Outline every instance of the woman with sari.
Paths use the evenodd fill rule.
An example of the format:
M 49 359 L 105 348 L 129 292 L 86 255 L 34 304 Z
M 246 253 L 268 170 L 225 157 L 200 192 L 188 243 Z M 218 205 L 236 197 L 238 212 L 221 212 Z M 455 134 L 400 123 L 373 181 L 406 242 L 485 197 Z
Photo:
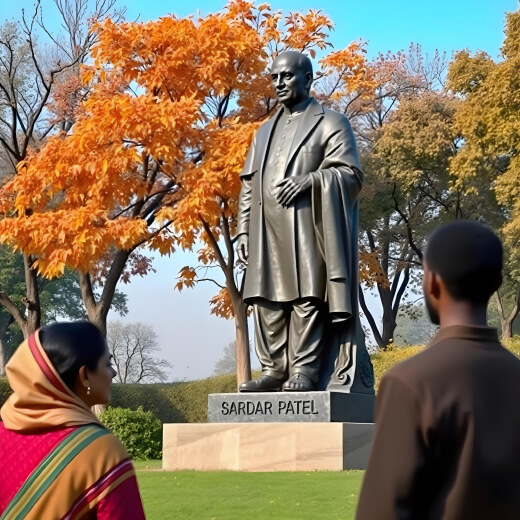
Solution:
M 91 411 L 92 405 L 109 403 L 112 379 L 115 375 L 104 338 L 95 326 L 86 322 L 54 324 L 39 330 L 22 343 L 6 366 L 7 376 L 13 392 L 1 409 L 0 438 L 0 520 L 77 520 L 81 519 L 140 520 L 145 518 L 133 466 L 128 454 L 120 441 L 103 426 Z

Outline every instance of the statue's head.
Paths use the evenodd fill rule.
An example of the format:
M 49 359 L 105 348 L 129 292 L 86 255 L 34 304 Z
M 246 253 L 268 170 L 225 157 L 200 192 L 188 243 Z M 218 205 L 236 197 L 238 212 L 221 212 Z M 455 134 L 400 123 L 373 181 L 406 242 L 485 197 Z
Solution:
M 276 94 L 280 102 L 289 108 L 310 97 L 310 90 L 313 79 L 313 74 L 312 65 L 310 59 L 302 53 L 294 51 L 287 51 L 278 55 L 275 59 L 271 68 L 271 77 Z

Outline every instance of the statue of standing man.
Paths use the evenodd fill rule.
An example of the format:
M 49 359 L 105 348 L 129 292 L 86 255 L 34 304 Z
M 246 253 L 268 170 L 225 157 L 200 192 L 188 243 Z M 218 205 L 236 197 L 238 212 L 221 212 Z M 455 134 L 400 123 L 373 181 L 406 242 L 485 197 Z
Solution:
M 282 108 L 260 127 L 251 146 L 241 177 L 242 185 L 239 203 L 237 253 L 239 260 L 246 265 L 244 300 L 253 307 L 256 349 L 263 372 L 258 379 L 241 383 L 240 392 L 287 391 L 307 391 L 336 387 L 346 391 L 373 393 L 373 374 L 359 321 L 358 304 L 358 257 L 357 253 L 358 197 L 363 178 L 353 132 L 346 117 L 321 105 L 310 95 L 313 74 L 311 61 L 300 52 L 288 51 L 276 57 L 271 69 L 272 81 Z

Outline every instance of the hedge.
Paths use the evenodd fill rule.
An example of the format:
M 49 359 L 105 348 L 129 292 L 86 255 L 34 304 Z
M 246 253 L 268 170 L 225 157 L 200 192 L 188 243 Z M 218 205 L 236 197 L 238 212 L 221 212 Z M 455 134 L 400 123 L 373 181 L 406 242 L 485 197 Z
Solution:
M 0 377 L 0 406 L 1 406 L 12 392 L 12 391 L 7 380 L 8 379 L 4 377 Z
M 371 359 L 374 370 L 376 393 L 379 386 L 381 379 L 385 372 L 398 363 L 420 352 L 425 347 L 421 346 L 414 346 L 410 347 L 393 347 L 385 351 L 379 351 L 378 353 L 371 355 Z
M 208 394 L 215 393 L 230 393 L 236 391 L 236 374 L 231 374 L 189 382 L 154 384 L 113 384 L 111 406 L 135 409 L 140 405 L 145 410 L 149 410 L 164 423 L 188 423 L 207 422 L 207 410 Z
M 133 410 L 122 408 L 109 407 L 101 413 L 99 418 L 121 441 L 134 461 L 136 460 L 160 459 L 162 456 L 162 423 L 149 411 L 144 411 L 141 406 L 137 410 Z
M 207 422 L 207 407 L 208 393 L 230 393 L 236 391 L 236 378 L 235 374 L 229 374 L 196 381 L 159 384 L 113 384 L 111 406 L 137 410 L 140 406 L 146 411 L 150 411 L 163 423 L 188 423 Z M 371 356 L 374 369 L 376 391 L 383 374 L 397 363 L 404 360 L 421 351 L 425 347 L 419 346 L 400 348 L 394 347 L 386 351 L 381 351 Z M 504 342 L 505 346 L 520 358 L 520 336 L 516 336 L 512 339 Z M 6 378 L 0 378 L 0 406 L 11 392 Z

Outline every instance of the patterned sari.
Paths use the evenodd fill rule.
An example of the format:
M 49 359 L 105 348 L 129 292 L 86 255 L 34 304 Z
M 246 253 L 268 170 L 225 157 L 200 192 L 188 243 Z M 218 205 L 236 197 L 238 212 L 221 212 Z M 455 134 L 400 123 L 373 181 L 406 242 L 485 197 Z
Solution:
M 132 463 L 120 441 L 105 428 L 87 406 L 63 382 L 49 360 L 40 343 L 37 332 L 19 347 L 7 365 L 7 375 L 13 392 L 0 411 L 3 423 L 0 423 L 0 520 L 32 520 L 121 519 L 140 520 L 145 519 Z

